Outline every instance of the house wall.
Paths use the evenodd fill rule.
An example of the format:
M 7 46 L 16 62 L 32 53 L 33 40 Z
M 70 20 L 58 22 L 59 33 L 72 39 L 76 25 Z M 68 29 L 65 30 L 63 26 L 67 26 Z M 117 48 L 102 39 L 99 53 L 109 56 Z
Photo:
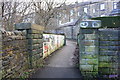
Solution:
M 83 2 L 84 3 L 77 3 L 69 5 L 64 5 L 63 8 L 60 9 L 58 24 L 59 25 L 69 22 L 73 21 L 80 18 L 85 19 L 87 19 L 85 18 L 89 16 L 93 17 L 97 17 L 108 16 L 110 12 L 114 9 L 114 3 L 116 3 L 120 0 L 100 0 L 102 1 L 98 1 L 93 3 L 87 3 L 87 4 Z M 76 30 L 73 30 L 74 32 L 73 36 L 75 33 L 75 37 L 76 39 L 76 35 L 79 30 L 79 24 L 75 25 L 77 28 L 78 26 L 77 30 L 75 27 L 74 29 Z M 69 33 L 67 32 L 69 31 L 66 31 L 68 28 L 67 28 L 65 29 L 64 30 L 64 31 L 66 35 L 70 35 L 69 36 L 70 39 L 70 36 L 71 35 L 72 35 L 72 33 L 72 32 L 69 32 L 71 34 L 67 34 Z M 104 8 L 102 11 L 101 8 L 101 4 L 104 4 Z M 87 8 L 87 13 L 84 12 L 84 8 Z M 69 29 L 69 30 L 70 31 L 72 31 L 70 28 Z M 94 9 L 94 13 L 93 11 Z M 71 36 L 71 38 L 73 37 Z

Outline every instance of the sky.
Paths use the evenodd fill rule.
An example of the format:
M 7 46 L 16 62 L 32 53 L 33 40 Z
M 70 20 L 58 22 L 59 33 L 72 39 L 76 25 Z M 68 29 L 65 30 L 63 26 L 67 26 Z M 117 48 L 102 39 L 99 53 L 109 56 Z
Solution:
M 67 2 L 76 2 L 76 1 L 80 2 L 87 1 L 91 1 L 89 0 L 67 0 Z
M 90 1 L 92 0 L 66 0 L 66 3 L 75 3 L 76 1 L 79 2 L 83 2 Z M 58 1 L 60 0 L 56 0 Z
M 80 2 L 87 1 L 91 1 L 89 0 L 66 0 L 67 3 L 73 3 L 77 1 Z M 23 1 L 28 2 L 31 0 L 14 0 L 17 1 L 22 1 L 25 2 Z M 7 1 L 15 1 L 13 0 L 0 0 L 0 2 Z M 54 0 L 57 2 L 61 1 L 63 0 Z M 40 0 L 36 0 L 34 1 L 38 1 Z M 48 0 L 48 1 L 49 1 L 50 0 Z M 51 1 L 52 1 L 53 0 L 51 0 Z

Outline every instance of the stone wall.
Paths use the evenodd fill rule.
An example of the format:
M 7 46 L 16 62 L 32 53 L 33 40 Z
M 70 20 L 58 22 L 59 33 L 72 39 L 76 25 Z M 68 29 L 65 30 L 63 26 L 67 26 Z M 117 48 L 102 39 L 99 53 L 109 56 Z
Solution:
M 1 55 L 0 59 L 2 59 L 2 66 L 0 67 L 2 70 L 2 76 L 3 78 L 14 77 L 20 77 L 28 68 L 28 63 L 27 48 L 27 41 L 26 37 L 25 32 L 19 32 L 21 31 L 17 32 L 19 31 L 12 32 L 4 31 L 0 31 L 1 35 L 0 33 L 2 40 L 2 46 L 1 44 L 2 50 L 0 54 Z
M 42 26 L 34 24 L 28 23 L 20 23 L 15 25 L 16 31 L 11 31 L 0 30 L 0 79 L 5 78 L 28 78 L 31 73 L 35 71 L 35 69 L 40 68 L 38 67 L 43 66 L 43 41 L 43 34 L 44 28 Z M 58 41 L 57 49 L 54 50 L 56 50 L 61 47 L 65 43 L 64 40 L 65 40 L 63 35 L 62 37 L 64 38 L 60 41 L 61 40 L 56 40 Z M 57 37 L 59 38 L 61 39 L 61 37 Z M 51 53 L 54 51 L 49 52 Z
M 27 78 L 29 76 L 29 72 L 32 71 L 33 71 L 40 66 L 41 66 L 42 61 L 41 56 L 42 58 L 43 46 L 43 28 L 38 25 L 33 24 L 29 23 L 24 23 L 20 24 L 16 24 L 16 31 L 13 31 L 9 32 L 11 31 L 0 30 L 0 65 L 1 63 L 0 68 L 1 71 L 0 72 L 2 75 L 0 75 L 0 79 L 3 78 L 24 78 L 22 77 Z
M 120 62 L 119 64 L 120 58 L 120 34 L 119 36 L 120 32 L 119 23 L 117 21 L 119 18 L 120 20 L 119 16 L 117 17 L 101 17 L 96 20 L 100 20 L 101 19 L 102 24 L 101 28 L 90 28 L 88 27 L 84 28 L 80 28 L 80 32 L 78 36 L 79 54 L 80 55 L 79 59 L 80 65 L 79 65 L 81 72 L 85 78 L 89 77 L 106 78 L 112 78 L 116 79 L 120 78 Z M 109 19 L 109 23 L 108 21 Z M 106 21 L 108 22 L 105 22 Z M 96 74 L 98 75 L 95 75 Z
M 119 71 L 120 73 L 119 66 L 119 57 L 120 59 L 119 55 L 120 51 L 119 48 L 120 50 L 120 36 L 118 35 L 120 32 L 120 30 L 106 29 L 102 30 L 98 30 L 100 31 L 99 35 L 100 33 L 100 38 L 99 42 L 100 40 L 99 45 L 100 43 L 99 52 L 99 74 L 104 76 L 105 77 L 114 78 L 119 76 Z

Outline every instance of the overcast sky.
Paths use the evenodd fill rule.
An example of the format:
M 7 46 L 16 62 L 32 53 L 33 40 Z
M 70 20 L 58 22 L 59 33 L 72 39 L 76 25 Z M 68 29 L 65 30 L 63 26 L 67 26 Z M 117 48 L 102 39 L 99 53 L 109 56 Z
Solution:
M 76 1 L 80 2 L 87 1 L 91 1 L 89 0 L 67 0 L 67 2 L 76 2 Z
M 77 2 L 87 1 L 91 1 L 89 0 L 65 0 L 68 2 L 74 2 L 79 1 Z M 14 0 L 17 1 L 26 1 L 26 2 L 31 0 Z M 13 0 L 0 0 L 1 1 L 15 1 Z M 58 1 L 58 2 L 63 0 L 56 0 L 54 1 Z M 40 0 L 35 0 L 38 1 Z

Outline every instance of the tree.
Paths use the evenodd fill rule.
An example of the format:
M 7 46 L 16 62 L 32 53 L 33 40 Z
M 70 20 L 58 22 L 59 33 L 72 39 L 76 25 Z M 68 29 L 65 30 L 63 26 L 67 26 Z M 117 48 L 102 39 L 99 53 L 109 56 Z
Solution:
M 56 21 L 55 23 L 56 19 L 55 21 L 57 13 L 57 12 L 60 7 L 65 3 L 65 0 L 63 0 L 60 2 L 56 2 L 56 0 L 40 0 L 37 2 L 33 1 L 34 11 L 35 9 L 36 15 L 36 23 L 45 27 L 46 28 L 50 27 L 48 28 L 55 26 L 55 25 Z
M 14 0 L 9 0 L 11 1 L 2 2 L 2 16 L 3 26 L 5 30 L 10 30 L 8 31 L 14 30 L 14 24 L 17 23 L 24 22 L 24 19 L 29 17 L 27 16 L 33 14 L 37 15 L 34 17 L 31 17 L 31 19 L 34 19 L 35 18 L 35 23 L 41 25 L 45 27 L 47 27 L 56 26 L 53 24 L 57 22 L 55 22 L 56 20 L 55 21 L 57 10 L 57 9 L 61 7 L 65 1 L 66 0 L 60 1 L 58 4 L 57 0 L 46 0 L 32 1 L 34 0 L 27 2 L 21 2 Z
M 31 2 L 18 2 L 14 0 L 12 0 L 10 1 L 2 2 L 2 19 L 3 23 L 2 21 L 3 24 L 2 25 L 5 30 L 10 30 L 8 31 L 14 30 L 14 25 L 15 23 L 19 23 L 23 21 L 24 16 L 30 13 L 29 9 L 30 11 L 29 7 L 31 6 Z

